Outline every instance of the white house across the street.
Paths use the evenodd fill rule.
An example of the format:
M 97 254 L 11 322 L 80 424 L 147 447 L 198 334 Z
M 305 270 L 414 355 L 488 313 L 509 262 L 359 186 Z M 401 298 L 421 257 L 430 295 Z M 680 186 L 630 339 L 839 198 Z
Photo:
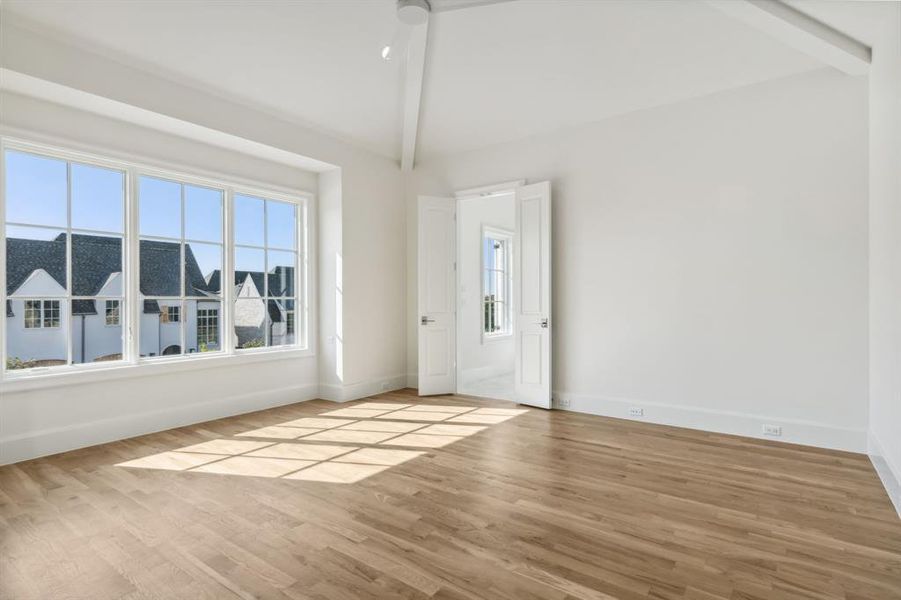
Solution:
M 124 311 L 121 238 L 109 236 L 73 234 L 69 249 L 65 232 L 50 240 L 7 238 L 8 262 L 6 316 L 8 368 L 16 369 L 122 359 Z M 178 268 L 182 260 L 179 242 L 141 240 L 139 347 L 142 358 L 221 350 L 222 338 L 221 270 L 202 274 L 190 243 L 184 243 L 184 270 Z M 239 271 L 235 273 L 236 296 L 235 321 L 236 345 L 240 348 L 264 346 L 269 339 L 269 345 L 294 344 L 294 300 L 263 299 L 263 272 Z M 270 295 L 293 295 L 294 268 L 278 266 L 267 275 Z M 72 278 L 72 301 L 67 299 L 67 276 Z M 71 254 L 71 272 L 67 274 L 67 252 Z M 184 294 L 179 288 L 184 278 Z

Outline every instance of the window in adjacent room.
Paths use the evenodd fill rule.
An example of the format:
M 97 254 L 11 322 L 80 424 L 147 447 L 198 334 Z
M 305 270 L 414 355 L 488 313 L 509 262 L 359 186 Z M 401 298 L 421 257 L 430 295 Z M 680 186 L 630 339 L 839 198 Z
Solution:
M 504 231 L 484 228 L 482 240 L 482 332 L 484 338 L 511 335 L 511 258 L 512 235 Z

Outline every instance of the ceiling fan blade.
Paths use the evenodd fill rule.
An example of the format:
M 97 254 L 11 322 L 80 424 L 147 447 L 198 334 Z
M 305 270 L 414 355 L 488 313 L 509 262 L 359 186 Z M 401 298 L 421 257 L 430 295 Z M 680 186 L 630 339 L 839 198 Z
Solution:
M 432 13 L 437 13 L 488 5 L 516 1 L 514 0 L 429 0 Z

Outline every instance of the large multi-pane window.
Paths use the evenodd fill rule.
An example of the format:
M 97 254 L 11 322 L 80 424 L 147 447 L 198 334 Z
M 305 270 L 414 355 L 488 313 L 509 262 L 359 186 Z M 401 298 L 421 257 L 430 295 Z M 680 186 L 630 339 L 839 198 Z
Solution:
M 249 195 L 224 184 L 144 170 L 140 167 L 3 140 L 4 173 L 2 231 L 6 257 L 5 288 L 0 291 L 5 310 L 2 344 L 5 372 L 97 362 L 154 360 L 158 357 L 211 353 L 230 354 L 236 349 L 260 347 L 299 347 L 306 321 L 301 282 L 306 213 L 302 201 L 267 194 Z
M 296 204 L 239 194 L 234 197 L 235 226 L 234 283 L 236 290 L 234 330 L 238 348 L 294 345 L 296 337 L 293 326 L 296 297 L 298 255 L 297 222 L 298 218 Z
M 120 325 L 104 327 L 104 310 L 109 302 L 124 303 L 123 262 L 125 223 L 125 171 L 17 150 L 5 150 L 4 229 L 6 248 L 6 282 L 5 369 L 12 370 L 121 359 L 123 352 L 123 332 Z
M 512 237 L 508 233 L 486 229 L 483 236 L 482 247 L 483 271 L 482 283 L 483 287 L 482 330 L 484 336 L 502 336 L 511 334 L 511 279 L 510 274 L 511 264 L 510 257 L 511 241 Z

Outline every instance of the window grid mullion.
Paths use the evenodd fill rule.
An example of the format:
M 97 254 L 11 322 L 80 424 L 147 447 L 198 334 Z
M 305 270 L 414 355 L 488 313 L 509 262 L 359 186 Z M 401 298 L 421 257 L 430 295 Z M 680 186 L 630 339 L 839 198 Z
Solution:
M 72 260 L 73 262 L 72 243 L 72 161 L 66 161 L 66 265 L 66 301 L 65 299 L 67 317 L 64 337 L 66 345 L 66 365 L 73 365 L 73 358 L 71 333 L 72 325 L 71 320 L 72 304 L 71 300 L 74 288 L 72 277 Z M 84 362 L 84 356 L 81 361 Z
M 179 181 L 180 195 L 180 246 L 179 281 L 180 329 L 180 343 L 182 355 L 187 355 L 187 313 L 186 288 L 187 284 L 186 271 L 185 221 L 185 185 Z
M 140 356 L 140 318 L 143 313 L 143 303 L 140 299 L 140 266 L 139 205 L 140 199 L 137 193 L 137 178 L 135 169 L 131 168 L 126 171 L 125 196 L 125 221 L 126 240 L 124 246 L 128 247 L 124 265 L 127 264 L 127 274 L 124 291 L 126 299 L 126 329 L 123 333 L 127 330 L 126 359 L 133 364 L 137 364 Z
M 234 304 L 236 300 L 234 289 L 234 256 L 235 248 L 232 218 L 233 212 L 233 190 L 229 188 L 224 190 L 223 203 L 223 258 L 222 275 L 220 279 L 223 318 L 221 335 L 223 348 L 226 353 L 232 355 L 236 352 L 237 338 L 234 331 Z
M 268 201 L 262 198 L 263 204 L 263 214 L 264 218 L 263 237 L 263 244 L 264 248 L 263 253 L 264 260 L 263 281 L 264 292 L 263 297 L 264 308 L 263 312 L 264 332 L 264 347 L 269 347 L 271 344 L 271 325 L 269 321 L 269 280 L 268 275 L 269 271 L 268 266 Z

